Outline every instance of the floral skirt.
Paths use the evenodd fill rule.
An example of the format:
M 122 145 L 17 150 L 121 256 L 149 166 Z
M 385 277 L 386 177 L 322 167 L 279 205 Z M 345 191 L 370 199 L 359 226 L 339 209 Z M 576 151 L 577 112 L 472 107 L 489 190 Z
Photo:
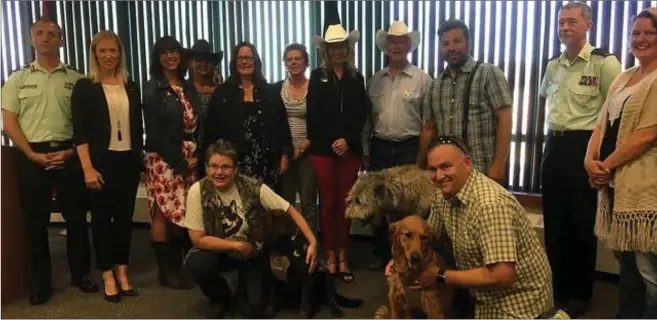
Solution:
M 145 164 L 147 176 L 147 194 L 149 206 L 149 214 L 153 219 L 155 212 L 155 204 L 166 218 L 175 224 L 184 227 L 185 207 L 185 201 L 188 189 L 192 184 L 196 182 L 196 170 L 188 170 L 188 173 L 184 175 L 174 173 L 173 168 L 169 165 L 155 152 L 147 152 L 145 159 Z M 183 154 L 186 160 L 194 156 L 196 146 L 196 142 L 185 141 L 183 145 Z

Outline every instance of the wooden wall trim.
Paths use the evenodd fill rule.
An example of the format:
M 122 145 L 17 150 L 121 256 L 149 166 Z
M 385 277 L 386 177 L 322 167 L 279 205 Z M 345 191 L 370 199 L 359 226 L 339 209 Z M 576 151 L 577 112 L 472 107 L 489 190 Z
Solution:
M 511 192 L 524 207 L 542 207 L 542 196 L 539 194 L 530 193 L 516 192 Z

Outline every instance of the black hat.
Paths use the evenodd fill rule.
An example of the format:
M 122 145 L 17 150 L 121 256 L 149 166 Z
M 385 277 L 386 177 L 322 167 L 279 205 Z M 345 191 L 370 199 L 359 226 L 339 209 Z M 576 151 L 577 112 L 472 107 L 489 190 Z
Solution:
M 219 50 L 220 51 L 216 53 L 212 52 L 212 48 L 208 41 L 200 39 L 195 42 L 190 51 L 191 56 L 192 60 L 197 58 L 207 60 L 215 63 L 219 63 L 223 57 L 223 51 Z

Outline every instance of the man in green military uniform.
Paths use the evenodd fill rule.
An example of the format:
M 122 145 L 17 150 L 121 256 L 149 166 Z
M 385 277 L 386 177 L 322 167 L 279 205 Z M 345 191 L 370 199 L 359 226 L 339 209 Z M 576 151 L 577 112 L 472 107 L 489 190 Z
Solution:
M 548 132 L 542 166 L 542 188 L 546 251 L 552 268 L 555 301 L 566 309 L 571 316 L 577 317 L 589 310 L 596 264 L 597 242 L 593 232 L 597 200 L 597 192 L 588 185 L 588 177 L 583 164 L 588 142 L 606 97 L 609 86 L 621 70 L 621 64 L 615 56 L 588 43 L 586 36 L 592 25 L 592 11 L 584 2 L 570 2 L 559 10 L 559 38 L 565 46 L 566 50 L 549 61 L 540 89 L 540 95 L 547 100 L 548 116 Z
M 99 291 L 98 285 L 90 278 L 90 249 L 86 225 L 86 211 L 84 180 L 72 140 L 73 131 L 70 101 L 73 86 L 82 75 L 74 69 L 60 61 L 58 52 L 62 42 L 61 28 L 54 22 L 41 19 L 31 26 L 31 43 L 36 53 L 36 59 L 26 67 L 12 73 L 2 88 L 2 112 L 5 131 L 22 153 L 18 168 L 21 205 L 25 229 L 30 289 L 30 303 L 34 305 L 46 303 L 52 294 L 51 267 L 47 228 L 50 218 L 52 193 L 55 188 L 62 214 L 67 222 L 67 254 L 71 276 L 71 284 L 88 293 Z

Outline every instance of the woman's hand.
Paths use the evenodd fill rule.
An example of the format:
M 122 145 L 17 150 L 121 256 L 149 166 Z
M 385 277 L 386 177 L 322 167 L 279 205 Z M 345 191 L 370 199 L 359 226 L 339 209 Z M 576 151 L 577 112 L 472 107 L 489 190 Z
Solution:
M 341 138 L 337 140 L 332 144 L 333 151 L 339 156 L 344 156 L 348 151 L 348 146 L 345 139 Z
M 312 242 L 314 243 L 310 243 L 307 249 L 306 259 L 306 263 L 309 264 L 309 274 L 313 273 L 316 267 L 317 263 L 317 242 Z
M 608 184 L 609 182 L 607 178 L 589 178 L 589 185 L 593 188 L 597 190 L 600 190 L 602 187 L 603 186 Z
M 386 265 L 385 270 L 385 276 L 388 277 L 392 275 L 395 272 L 394 267 L 394 260 L 390 260 L 388 264 Z
M 198 159 L 194 157 L 187 159 L 188 164 L 188 168 L 191 170 L 193 170 L 197 167 Z
M 293 158 L 291 159 L 296 160 L 301 156 L 302 152 L 300 147 L 295 147 L 293 157 Z
M 595 179 L 600 179 L 605 178 L 605 179 L 609 176 L 610 172 L 610 170 L 605 167 L 601 161 L 587 159 L 585 163 L 585 168 L 590 178 Z
M 307 151 L 311 144 L 310 139 L 309 141 L 306 137 L 302 143 L 300 147 L 301 154 L 302 154 L 306 151 Z
M 234 241 L 234 246 L 233 250 L 241 254 L 244 259 L 251 257 L 254 253 L 256 248 L 255 247 L 252 243 L 244 241 Z
M 285 173 L 288 170 L 289 166 L 289 158 L 287 154 L 281 156 L 280 165 L 280 173 L 281 175 Z
M 94 168 L 93 167 L 89 167 L 89 168 L 83 170 L 84 174 L 84 177 L 87 188 L 91 189 L 92 190 L 98 191 L 102 189 L 102 184 L 104 184 L 104 181 L 101 174 Z

